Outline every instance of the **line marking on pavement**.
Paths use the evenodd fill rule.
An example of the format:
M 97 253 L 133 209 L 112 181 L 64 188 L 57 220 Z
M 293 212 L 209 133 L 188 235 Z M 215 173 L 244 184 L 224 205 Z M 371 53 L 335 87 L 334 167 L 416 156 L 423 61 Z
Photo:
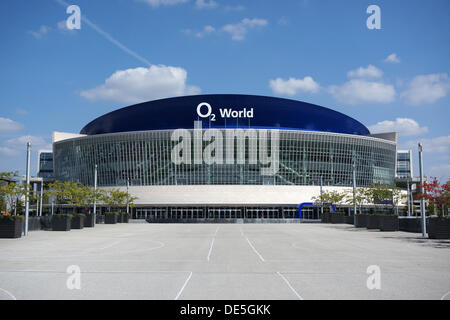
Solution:
M 4 292 L 10 297 L 14 300 L 17 300 L 15 296 L 8 291 L 4 289 L 0 288 L 0 290 Z
M 250 246 L 253 250 L 258 256 L 261 260 L 261 261 L 265 262 L 265 261 L 261 254 L 257 251 L 248 238 L 247 236 L 246 239 Z
M 192 276 L 193 273 L 191 271 L 190 273 L 184 284 L 180 290 L 177 295 L 174 299 L 174 300 L 178 300 L 178 299 L 186 286 Z
M 89 274 L 101 274 L 106 273 L 104 274 L 125 273 L 135 274 L 156 273 L 185 273 L 189 271 L 168 270 L 170 271 L 164 270 L 154 270 L 132 271 L 134 270 L 127 271 L 115 270 L 107 271 L 101 270 L 103 271 L 98 271 L 92 270 L 94 271 L 83 271 L 80 273 Z M 67 272 L 62 270 L 1 270 L 0 273 L 54 273 L 58 273 L 67 274 Z
M 282 278 L 292 291 L 298 298 L 300 300 L 304 300 L 298 293 L 291 285 L 287 279 L 279 272 L 277 270 L 277 274 Z
M 218 227 L 217 227 L 212 239 L 210 247 L 207 258 L 207 261 L 210 261 L 210 258 L 212 251 L 215 239 L 216 236 L 220 226 Z
M 207 262 L 208 261 L 210 260 L 210 256 L 213 248 L 215 238 L 213 238 L 211 242 L 211 244 L 207 258 Z
M 240 228 L 241 237 L 242 235 L 244 238 L 244 234 L 242 228 Z
M 442 296 L 440 300 L 444 300 L 446 296 L 450 294 L 450 291 L 448 292 Z
M 110 248 L 122 242 L 120 241 L 116 241 L 106 246 L 99 248 L 98 249 L 98 250 L 102 250 Z

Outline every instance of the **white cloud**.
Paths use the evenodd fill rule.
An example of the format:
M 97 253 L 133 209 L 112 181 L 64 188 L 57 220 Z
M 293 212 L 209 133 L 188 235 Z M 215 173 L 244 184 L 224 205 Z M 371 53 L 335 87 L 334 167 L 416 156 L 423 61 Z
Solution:
M 410 140 L 404 144 L 405 149 L 410 149 L 417 150 L 417 148 L 418 142 L 422 143 L 423 148 L 423 152 L 430 153 L 440 153 L 449 152 L 450 150 L 450 135 L 448 136 L 443 136 L 427 139 Z
M 106 100 L 132 104 L 167 97 L 197 94 L 201 92 L 200 88 L 186 85 L 187 72 L 184 68 L 159 65 L 153 65 L 149 68 L 139 68 L 123 70 L 118 70 L 105 80 L 105 83 L 95 88 L 81 92 L 81 96 L 91 100 Z
M 43 25 L 38 29 L 40 30 L 36 31 L 29 31 L 27 32 L 36 38 L 36 39 L 40 39 L 50 31 L 51 29 L 50 27 Z
M 408 89 L 401 93 L 401 97 L 405 99 L 407 104 L 414 105 L 425 104 L 429 104 L 433 103 L 442 98 L 445 97 L 450 89 L 450 82 L 446 73 L 440 73 L 442 74 L 437 74 L 419 75 L 413 78 L 411 82 L 408 85 Z
M 57 28 L 62 31 L 68 31 L 66 20 L 61 20 L 63 21 L 59 21 L 57 24 Z
M 349 71 L 347 74 L 348 77 L 353 78 L 381 78 L 383 74 L 383 72 L 379 69 L 372 65 L 368 65 L 366 68 L 360 67 L 358 69 Z
M 15 110 L 17 114 L 23 116 L 28 115 L 28 111 L 24 109 L 20 108 L 19 108 Z
M 428 176 L 438 177 L 436 178 L 442 183 L 446 182 L 449 180 L 450 176 L 450 164 L 443 164 L 441 165 L 431 166 L 427 173 Z
M 411 136 L 423 134 L 428 132 L 428 127 L 421 127 L 415 120 L 407 118 L 396 118 L 396 121 L 390 121 L 388 120 L 379 122 L 376 124 L 368 127 L 372 134 L 373 133 L 394 132 L 398 132 L 400 136 Z
M 320 87 L 318 83 L 314 81 L 312 77 L 307 76 L 302 79 L 290 78 L 287 81 L 281 78 L 277 78 L 269 81 L 269 85 L 272 90 L 275 94 L 283 94 L 291 96 L 295 95 L 298 93 L 302 92 L 315 93 L 319 91 Z
M 210 1 L 204 0 L 196 0 L 195 4 L 198 9 L 209 9 L 217 7 L 218 3 L 213 0 L 208 0 Z
M 19 151 L 15 149 L 13 149 L 9 147 L 4 147 L 0 146 L 0 154 L 2 155 L 11 157 L 12 156 L 17 156 L 19 153 Z
M 225 11 L 241 11 L 245 10 L 245 7 L 242 5 L 237 5 L 231 6 L 233 5 L 229 5 L 225 6 Z
M 200 38 L 215 32 L 216 31 L 215 28 L 209 25 L 205 26 L 204 26 L 203 30 L 199 32 L 196 33 L 196 37 L 198 37 Z
M 67 24 L 66 20 L 62 20 L 57 23 L 57 28 L 61 33 L 66 34 L 74 34 L 76 33 L 76 29 L 69 29 L 67 28 Z
M 329 91 L 333 96 L 338 101 L 350 104 L 355 104 L 367 102 L 388 103 L 394 101 L 396 93 L 395 88 L 391 85 L 385 84 L 381 82 L 373 82 L 360 79 L 353 79 L 340 86 L 333 85 L 329 87 Z
M 16 131 L 21 130 L 23 127 L 23 125 L 17 122 L 7 118 L 4 118 L 0 117 L 0 133 Z
M 41 149 L 50 149 L 52 148 L 51 144 L 47 143 L 44 138 L 37 136 L 25 135 L 27 136 L 23 136 L 16 138 L 10 139 L 5 142 L 5 146 L 14 149 L 21 150 L 26 149 L 27 142 L 31 142 L 31 145 L 32 149 L 36 150 Z
M 175 5 L 181 3 L 185 3 L 189 1 L 190 0 L 139 0 L 140 2 L 144 2 L 148 4 L 153 7 L 158 7 L 162 5 L 165 6 Z
M 250 19 L 246 18 L 241 21 L 241 22 L 234 24 L 228 24 L 222 27 L 222 30 L 231 34 L 232 40 L 239 41 L 244 40 L 248 30 L 257 27 L 263 27 L 268 25 L 268 21 L 264 19 L 256 19 L 258 18 Z
M 401 62 L 397 55 L 395 54 L 397 53 L 393 53 L 389 55 L 384 61 L 390 63 L 399 63 Z
M 26 135 L 28 136 L 23 136 L 11 139 L 5 141 L 3 146 L 0 146 L 0 154 L 8 156 L 16 156 L 22 153 L 22 154 L 26 152 L 26 148 L 27 142 L 31 142 L 31 147 L 33 151 L 37 151 L 43 149 L 52 149 L 52 145 L 46 142 L 44 138 L 37 136 Z

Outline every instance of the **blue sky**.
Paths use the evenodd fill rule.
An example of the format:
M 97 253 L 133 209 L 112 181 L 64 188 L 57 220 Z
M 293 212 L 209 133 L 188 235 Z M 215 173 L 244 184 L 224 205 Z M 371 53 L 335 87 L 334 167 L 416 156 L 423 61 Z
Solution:
M 83 17 L 80 30 L 67 30 L 64 23 L 69 16 L 62 1 L 48 0 L 37 1 L 5 0 L 0 2 L 0 31 L 2 43 L 0 53 L 0 171 L 13 170 L 25 171 L 25 142 L 30 139 L 33 144 L 32 165 L 36 167 L 36 150 L 50 146 L 52 131 L 79 132 L 86 123 L 105 113 L 136 102 L 171 96 L 200 93 L 242 93 L 285 97 L 322 105 L 344 113 L 362 122 L 372 131 L 399 131 L 399 149 L 410 148 L 417 154 L 417 142 L 422 141 L 425 151 L 424 156 L 425 174 L 435 176 L 442 180 L 450 178 L 450 134 L 449 129 L 450 75 L 450 2 L 446 0 L 421 1 L 301 0 L 292 1 L 156 0 L 96 0 L 67 2 L 79 6 Z M 368 5 L 377 4 L 381 10 L 381 30 L 369 30 L 366 25 Z M 416 156 L 415 171 L 418 175 Z

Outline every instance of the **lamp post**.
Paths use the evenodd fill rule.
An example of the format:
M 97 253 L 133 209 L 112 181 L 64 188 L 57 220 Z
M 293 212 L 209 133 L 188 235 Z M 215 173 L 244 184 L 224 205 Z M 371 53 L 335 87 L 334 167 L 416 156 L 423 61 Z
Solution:
M 97 164 L 95 164 L 94 173 L 94 196 L 93 211 L 94 219 L 93 217 L 94 224 L 95 226 L 96 217 L 95 219 L 96 212 L 96 208 L 97 188 Z
M 28 236 L 28 228 L 29 208 L 29 198 L 30 170 L 30 158 L 31 146 L 31 142 L 27 142 L 27 153 L 26 174 L 26 186 L 25 207 L 25 219 L 24 236 Z
M 39 216 L 42 216 L 43 202 L 43 192 L 44 184 L 43 177 L 41 183 L 40 198 L 40 211 L 39 209 L 40 213 Z
M 97 189 L 97 165 L 95 165 L 94 174 L 94 191 L 98 190 Z M 96 196 L 94 197 L 93 210 L 93 214 L 96 214 Z M 96 195 L 95 191 L 94 194 Z
M 408 212 L 407 211 L 408 218 L 411 214 L 410 201 L 410 191 L 409 178 L 407 178 L 407 200 Z
M 129 190 L 129 178 L 127 178 L 127 209 L 126 207 L 127 216 L 129 213 L 129 194 L 128 196 Z
M 420 182 L 421 188 L 420 186 L 420 191 L 423 196 L 424 193 L 424 189 L 423 185 L 424 181 L 423 176 L 423 164 L 422 155 L 423 149 L 421 143 L 418 143 L 419 161 L 420 178 Z M 422 236 L 425 237 L 426 232 L 426 228 L 425 207 L 425 201 L 422 196 L 422 198 L 420 201 L 420 207 L 422 223 Z
M 321 206 L 321 218 L 323 215 L 323 178 L 324 177 L 320 176 L 320 190 Z
M 356 160 L 357 159 L 353 158 L 353 194 L 353 201 L 354 225 L 356 225 Z

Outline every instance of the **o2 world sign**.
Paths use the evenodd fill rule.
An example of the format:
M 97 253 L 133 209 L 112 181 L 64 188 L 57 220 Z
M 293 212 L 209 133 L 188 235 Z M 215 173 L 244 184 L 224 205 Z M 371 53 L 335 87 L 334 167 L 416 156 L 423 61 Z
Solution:
M 225 119 L 230 118 L 235 118 L 233 119 L 242 118 L 254 118 L 254 111 L 253 107 L 248 109 L 245 107 L 240 110 L 236 110 L 233 108 L 219 108 L 219 113 L 220 117 Z M 196 112 L 197 110 L 197 115 L 201 118 L 206 118 L 210 117 L 210 121 L 216 121 L 216 114 L 212 112 L 212 108 L 210 104 L 206 102 L 201 102 L 197 107 Z

